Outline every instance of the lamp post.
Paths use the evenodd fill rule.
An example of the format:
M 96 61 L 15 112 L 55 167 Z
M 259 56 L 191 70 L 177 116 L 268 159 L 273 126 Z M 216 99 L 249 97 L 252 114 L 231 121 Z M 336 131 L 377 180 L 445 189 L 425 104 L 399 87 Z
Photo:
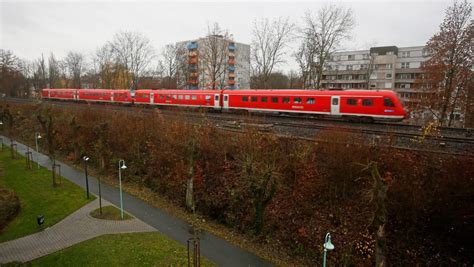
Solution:
M 84 165 L 85 171 L 86 185 L 87 199 L 89 199 L 89 192 L 88 177 L 87 164 L 90 158 L 86 156 L 83 156 Z
M 102 211 L 101 196 L 101 186 L 100 175 L 98 178 L 99 195 L 99 205 L 100 215 L 102 215 Z
M 39 154 L 38 143 L 38 139 L 41 139 L 42 138 L 39 132 L 35 132 L 35 142 L 36 146 L 37 158 L 38 156 L 37 161 L 37 165 L 38 169 L 40 168 L 39 161 Z
M 324 254 L 323 263 L 323 267 L 326 267 L 326 259 L 327 251 L 329 250 L 333 250 L 335 248 L 333 244 L 331 242 L 331 237 L 330 233 L 327 233 L 325 237 L 324 243 L 323 248 L 324 246 Z
M 122 168 L 124 171 L 127 167 L 124 160 L 119 160 L 119 184 L 120 200 L 121 218 L 122 220 L 123 218 L 123 200 L 122 191 L 121 176 L 121 172 Z

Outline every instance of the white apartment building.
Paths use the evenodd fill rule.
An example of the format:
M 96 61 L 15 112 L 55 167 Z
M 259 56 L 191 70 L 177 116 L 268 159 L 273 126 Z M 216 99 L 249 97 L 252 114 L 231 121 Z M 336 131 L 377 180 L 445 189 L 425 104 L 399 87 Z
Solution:
M 414 88 L 414 85 L 420 77 L 422 64 L 428 59 L 428 55 L 425 51 L 424 46 L 406 47 L 386 46 L 384 47 L 373 47 L 368 50 L 351 51 L 334 53 L 325 67 L 321 83 L 321 87 L 331 89 L 331 88 L 354 89 L 391 89 L 396 91 L 404 102 L 418 102 L 423 92 Z
M 177 43 L 178 47 L 182 47 L 182 50 L 187 51 L 180 57 L 186 68 L 182 68 L 178 70 L 178 87 L 185 89 L 209 89 L 213 87 L 210 76 L 204 64 L 204 55 L 209 51 L 205 51 L 209 46 L 209 41 L 211 37 L 213 41 L 218 41 L 223 50 L 218 52 L 225 57 L 221 67 L 224 70 L 218 78 L 214 87 L 220 89 L 246 89 L 250 88 L 250 45 L 232 41 L 221 36 L 207 36 L 209 37 L 200 38 L 196 40 L 183 41 Z

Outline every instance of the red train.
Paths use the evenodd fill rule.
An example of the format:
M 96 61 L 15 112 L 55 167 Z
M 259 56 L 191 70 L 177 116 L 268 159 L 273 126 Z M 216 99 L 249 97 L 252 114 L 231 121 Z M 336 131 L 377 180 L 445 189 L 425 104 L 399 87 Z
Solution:
M 94 102 L 144 105 L 163 106 L 180 106 L 206 108 L 214 110 L 236 110 L 259 111 L 286 113 L 301 113 L 368 121 L 378 120 L 401 121 L 406 117 L 406 113 L 395 92 L 388 90 L 335 90 L 327 91 L 305 90 L 138 90 L 134 91 L 126 90 L 94 89 L 42 89 L 42 99 Z

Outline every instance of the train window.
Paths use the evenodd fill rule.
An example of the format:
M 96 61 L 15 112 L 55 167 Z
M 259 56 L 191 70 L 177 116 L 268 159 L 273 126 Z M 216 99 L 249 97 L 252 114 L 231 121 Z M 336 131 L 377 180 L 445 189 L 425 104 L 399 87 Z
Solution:
M 243 102 L 248 102 L 248 96 L 243 96 L 242 99 Z
M 261 97 L 261 102 L 265 102 L 264 103 L 268 102 L 268 97 Z
M 170 95 L 166 95 L 166 100 L 170 100 L 171 99 Z
M 185 99 L 184 98 L 184 95 L 178 95 L 178 99 L 181 100 Z
M 278 97 L 272 97 L 272 103 L 278 103 Z
M 219 100 L 219 96 L 217 95 L 215 95 L 214 99 L 215 97 L 215 101 L 218 101 Z
M 177 99 L 177 95 L 172 95 L 172 99 Z
M 185 95 L 185 100 L 189 100 L 190 99 L 190 95 Z
M 197 96 L 195 95 L 193 95 L 191 96 L 192 100 L 197 100 Z
M 206 102 L 210 102 L 211 96 L 210 95 L 206 95 L 205 98 Z
M 337 98 L 333 98 L 332 101 L 332 105 L 338 105 L 339 103 L 339 99 Z
M 159 95 L 160 99 L 164 99 L 164 95 L 160 95 L 160 97 Z
M 286 103 L 290 103 L 290 98 L 288 97 L 283 97 L 283 101 L 281 102 Z
M 294 103 L 297 104 L 301 104 L 302 102 L 302 98 L 300 97 L 294 97 Z
M 251 102 L 257 102 L 258 101 L 258 97 L 256 96 L 252 96 L 251 98 Z
M 306 100 L 306 104 L 314 104 L 315 102 L 315 98 L 307 98 Z
M 395 106 L 391 99 L 389 98 L 384 98 L 384 106 L 387 107 L 395 107 Z
M 357 99 L 349 98 L 346 103 L 348 104 L 346 105 L 353 105 L 353 106 L 357 105 Z
M 228 96 L 226 95 L 224 95 L 224 101 L 228 101 Z
M 365 106 L 372 106 L 373 104 L 373 100 L 371 99 L 363 99 L 362 101 L 362 105 Z

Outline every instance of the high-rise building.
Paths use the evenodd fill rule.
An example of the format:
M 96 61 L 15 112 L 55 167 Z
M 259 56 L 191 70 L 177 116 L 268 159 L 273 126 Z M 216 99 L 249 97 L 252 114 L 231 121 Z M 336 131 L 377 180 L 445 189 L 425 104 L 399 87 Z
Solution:
M 194 40 L 178 42 L 177 45 L 182 53 L 178 56 L 181 66 L 178 70 L 178 87 L 186 89 L 245 89 L 250 88 L 250 45 L 235 42 L 220 35 L 214 35 Z

